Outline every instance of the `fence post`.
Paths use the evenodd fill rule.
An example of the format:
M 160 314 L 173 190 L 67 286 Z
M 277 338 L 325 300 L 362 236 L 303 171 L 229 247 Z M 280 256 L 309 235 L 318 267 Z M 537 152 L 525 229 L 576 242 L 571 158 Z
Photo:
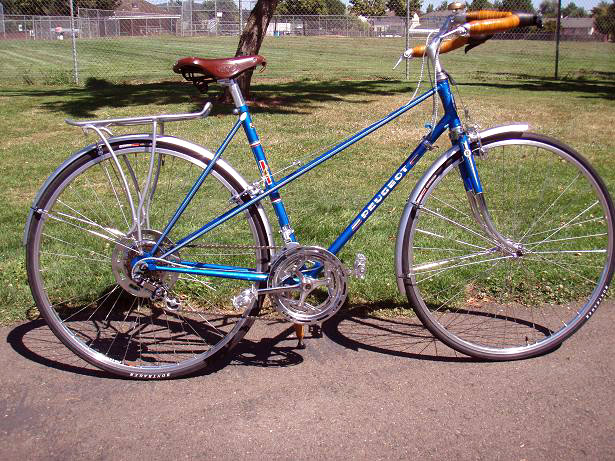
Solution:
M 559 55 L 560 41 L 561 19 L 561 0 L 558 0 L 557 14 L 556 31 L 556 47 L 555 64 L 554 79 L 558 79 Z
M 77 57 L 76 41 L 75 30 L 74 13 L 73 4 L 73 0 L 69 0 L 70 16 L 70 20 L 71 34 L 72 44 L 73 66 L 73 79 L 75 84 L 79 84 L 78 64 Z
M 409 49 L 409 38 L 410 16 L 410 1 L 406 0 L 406 9 L 405 32 L 406 36 L 405 41 L 405 50 Z M 410 63 L 408 59 L 405 59 L 405 74 L 406 80 L 409 80 L 409 65 Z
M 243 25 L 243 17 L 242 0 L 240 0 L 238 1 L 239 7 L 239 33 L 240 37 L 242 35 Z
M 0 1 L 0 33 L 2 34 L 3 38 L 6 36 L 5 24 L 4 13 L 4 8 L 2 3 Z

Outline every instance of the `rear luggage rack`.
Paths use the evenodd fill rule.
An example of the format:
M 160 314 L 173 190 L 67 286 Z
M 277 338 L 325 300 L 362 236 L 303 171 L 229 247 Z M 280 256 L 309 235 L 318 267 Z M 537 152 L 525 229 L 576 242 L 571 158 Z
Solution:
M 180 114 L 169 114 L 87 121 L 78 121 L 66 119 L 65 122 L 70 125 L 80 127 L 86 134 L 90 130 L 95 131 L 110 154 L 121 179 L 129 203 L 132 220 L 138 234 L 137 238 L 141 241 L 141 226 L 136 225 L 141 216 L 145 216 L 145 226 L 149 228 L 149 211 L 151 198 L 156 187 L 161 164 L 159 159 L 157 168 L 155 158 L 157 136 L 164 136 L 164 123 L 207 117 L 213 105 L 208 101 L 200 112 Z M 133 197 L 127 177 L 109 141 L 113 134 L 108 127 L 113 126 L 128 126 L 151 125 L 152 129 L 151 138 L 151 150 L 148 173 L 146 183 L 142 186 L 136 185 L 133 191 L 137 194 L 136 201 Z M 134 178 L 134 173 L 128 163 L 126 167 L 131 178 Z M 98 143 L 98 151 L 102 156 L 103 152 L 102 146 Z
M 207 116 L 211 110 L 212 104 L 208 101 L 200 112 L 179 114 L 169 114 L 134 117 L 121 118 L 101 120 L 85 121 L 77 121 L 68 119 L 64 120 L 67 124 L 80 127 L 86 130 L 96 128 L 106 128 L 110 126 L 131 126 L 152 124 L 160 126 L 162 132 L 165 122 L 169 122 L 187 120 L 199 118 Z

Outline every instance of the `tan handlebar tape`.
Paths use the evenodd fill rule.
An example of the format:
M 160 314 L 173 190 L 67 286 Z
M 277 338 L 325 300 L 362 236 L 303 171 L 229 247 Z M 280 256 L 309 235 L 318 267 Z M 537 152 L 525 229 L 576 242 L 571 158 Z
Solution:
M 452 39 L 443 41 L 440 47 L 440 54 L 448 52 L 461 47 L 468 43 L 468 37 L 459 37 Z M 412 48 L 412 57 L 420 57 L 424 56 L 425 50 L 425 45 L 419 45 Z
M 508 17 L 513 15 L 513 13 L 508 11 L 481 10 L 476 11 L 470 11 L 465 14 L 466 21 L 480 20 L 491 19 L 495 19 Z
M 464 26 L 468 28 L 470 35 L 479 35 L 487 33 L 493 33 L 505 31 L 519 26 L 521 22 L 520 18 L 516 15 L 512 15 L 504 18 L 479 20 L 473 21 Z

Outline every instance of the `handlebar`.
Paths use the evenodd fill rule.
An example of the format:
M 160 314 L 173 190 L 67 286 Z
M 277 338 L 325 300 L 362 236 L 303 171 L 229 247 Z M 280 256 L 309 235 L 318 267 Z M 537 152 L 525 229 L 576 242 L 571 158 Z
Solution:
M 456 38 L 443 41 L 440 47 L 440 53 L 445 53 L 461 47 L 468 43 L 468 37 L 456 37 Z M 426 45 L 418 45 L 412 48 L 412 57 L 423 57 L 426 49 Z
M 482 43 L 485 39 L 485 35 L 489 35 L 518 27 L 537 26 L 542 27 L 542 19 L 540 15 L 530 13 L 501 11 L 481 10 L 458 15 L 455 18 L 455 22 L 466 22 L 457 28 L 462 35 L 452 39 L 443 40 L 440 46 L 440 54 L 445 53 L 461 47 L 467 44 L 472 44 L 472 38 L 478 38 Z M 425 45 L 418 45 L 405 52 L 405 57 L 420 57 L 424 56 L 426 49 Z
M 464 22 L 468 21 L 490 19 L 495 19 L 508 17 L 512 15 L 513 13 L 509 11 L 480 10 L 476 11 L 473 11 L 465 13 L 465 20 Z

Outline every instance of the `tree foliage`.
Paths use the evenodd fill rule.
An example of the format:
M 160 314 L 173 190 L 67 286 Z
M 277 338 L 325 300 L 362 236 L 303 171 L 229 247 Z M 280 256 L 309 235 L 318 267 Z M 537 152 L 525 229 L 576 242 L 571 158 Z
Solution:
M 426 13 L 430 13 L 434 11 L 434 7 L 432 3 L 431 3 L 427 6 L 426 11 Z
M 502 0 L 501 6 L 499 9 L 503 11 L 514 11 L 533 12 L 535 11 L 532 0 Z
M 443 0 L 440 5 L 436 8 L 436 11 L 440 11 L 447 10 L 448 6 L 448 4 L 447 0 Z
M 607 35 L 611 40 L 615 39 L 615 1 L 610 4 L 602 0 L 596 7 L 594 7 L 591 11 L 596 29 L 601 33 Z
M 275 14 L 282 15 L 343 15 L 346 11 L 345 5 L 339 0 L 285 0 L 280 1 L 275 11 Z
M 493 4 L 487 0 L 473 0 L 468 9 L 473 11 L 478 10 L 489 10 L 494 8 Z
M 538 10 L 544 17 L 552 18 L 557 17 L 558 4 L 558 0 L 543 0 L 540 4 Z
M 388 0 L 386 4 L 387 8 L 391 11 L 395 12 L 396 16 L 405 17 L 406 15 L 406 10 L 407 6 L 406 4 L 406 0 Z M 421 11 L 422 5 L 422 0 L 409 0 L 410 8 L 410 14 L 417 13 Z
M 67 0 L 3 0 L 2 3 L 6 14 L 35 15 L 63 15 L 65 16 L 70 14 L 70 8 Z M 77 8 L 88 8 L 112 10 L 116 8 L 121 2 L 120 0 L 75 0 L 74 5 L 74 11 L 76 15 Z
M 350 0 L 351 9 L 350 9 L 353 14 L 365 16 L 383 16 L 386 12 L 386 0 Z
M 584 8 L 577 6 L 574 2 L 570 2 L 566 7 L 562 8 L 561 13 L 563 17 L 580 18 L 587 17 L 589 16 Z
M 342 15 L 346 14 L 346 5 L 342 1 L 338 0 L 324 0 L 326 8 L 327 14 L 332 15 Z

